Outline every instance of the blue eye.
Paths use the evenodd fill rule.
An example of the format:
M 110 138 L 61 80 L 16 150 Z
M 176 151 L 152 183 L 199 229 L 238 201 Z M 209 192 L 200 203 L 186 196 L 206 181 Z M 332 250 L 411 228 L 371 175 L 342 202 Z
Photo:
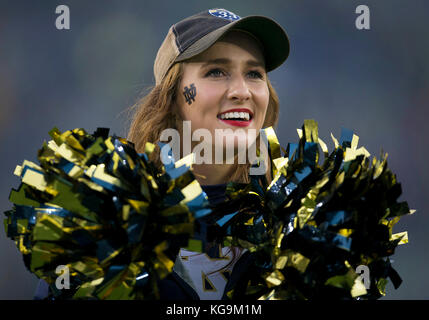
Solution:
M 214 68 L 216 69 L 212 69 L 207 72 L 205 76 L 208 77 L 220 77 L 226 74 L 220 69 L 218 68 Z
M 250 71 L 248 74 L 250 78 L 259 79 L 263 79 L 263 75 L 258 71 Z

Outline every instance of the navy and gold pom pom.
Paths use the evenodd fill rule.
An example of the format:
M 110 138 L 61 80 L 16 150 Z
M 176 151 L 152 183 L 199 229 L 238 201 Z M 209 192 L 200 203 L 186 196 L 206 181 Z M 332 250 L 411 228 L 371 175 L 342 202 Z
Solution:
M 80 128 L 62 133 L 55 127 L 50 133 L 52 140 L 44 144 L 38 155 L 39 165 L 25 160 L 14 172 L 23 180 L 18 189 L 11 192 L 10 201 L 14 203 L 13 210 L 6 212 L 5 226 L 8 237 L 14 240 L 24 259 L 26 267 L 38 277 L 50 283 L 56 299 L 159 299 L 157 280 L 162 279 L 172 271 L 175 257 L 181 247 L 188 247 L 194 250 L 201 250 L 201 244 L 192 238 L 195 219 L 209 213 L 206 197 L 190 170 L 189 158 L 174 163 L 174 159 L 160 171 L 147 159 L 155 146 L 147 143 L 145 153 L 139 155 L 130 142 L 115 136 L 108 136 L 108 129 L 98 129 L 92 136 Z M 57 266 L 67 267 L 70 275 L 70 290 L 56 290 L 55 282 L 58 277 Z
M 281 148 L 272 128 L 264 129 L 262 133 L 266 138 L 271 159 L 272 182 L 268 185 L 263 176 L 253 176 L 250 184 L 246 186 L 230 185 L 228 189 L 231 203 L 242 203 L 235 210 L 233 223 L 222 224 L 222 237 L 232 244 L 244 246 L 256 255 L 254 264 L 236 287 L 227 294 L 231 299 L 248 297 L 262 300 L 305 299 L 377 299 L 384 295 L 387 279 L 391 280 L 396 289 L 402 280 L 393 268 L 389 259 L 398 245 L 409 242 L 407 232 L 393 233 L 392 229 L 402 216 L 413 213 L 405 202 L 397 202 L 402 190 L 395 176 L 387 166 L 386 155 L 371 160 L 368 151 L 363 147 L 358 148 L 358 137 L 348 130 L 343 130 L 340 141 L 332 136 L 335 147 L 330 154 L 326 145 L 318 136 L 317 122 L 307 119 L 298 133 L 300 137 L 299 143 L 289 144 L 282 157 Z M 368 281 L 363 282 L 360 276 L 361 269 L 367 272 Z M 320 160 L 322 152 L 324 160 Z

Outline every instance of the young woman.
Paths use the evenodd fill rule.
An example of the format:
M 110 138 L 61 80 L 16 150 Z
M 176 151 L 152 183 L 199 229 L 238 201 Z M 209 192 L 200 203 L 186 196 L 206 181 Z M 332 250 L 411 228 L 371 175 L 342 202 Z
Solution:
M 140 155 L 127 143 L 115 138 L 116 148 L 103 128 L 87 139 L 82 130 L 61 134 L 56 128 L 50 133 L 62 147 L 50 141 L 38 155 L 47 170 L 27 161 L 15 171 L 24 180 L 19 191 L 13 190 L 10 198 L 17 206 L 7 213 L 8 236 L 14 239 L 25 258 L 28 267 L 42 278 L 58 281 L 51 270 L 56 261 L 73 267 L 78 284 L 76 293 L 57 292 L 51 283 L 52 296 L 62 298 L 90 298 L 105 299 L 146 297 L 145 289 L 163 300 L 236 299 L 317 299 L 329 297 L 339 299 L 377 299 L 385 294 L 386 278 L 390 278 L 396 289 L 402 281 L 388 259 L 397 245 L 408 242 L 406 232 L 393 234 L 392 229 L 401 216 L 411 212 L 406 202 L 397 202 L 402 187 L 387 166 L 385 157 L 370 160 L 365 147 L 357 148 L 358 137 L 348 130 L 344 130 L 339 141 L 333 137 L 335 148 L 330 155 L 324 142 L 319 139 L 315 120 L 305 120 L 299 143 L 289 144 L 284 157 L 280 155 L 279 145 L 270 129 L 262 131 L 268 136 L 271 159 L 255 174 L 254 157 L 242 158 L 243 153 L 251 154 L 256 145 L 263 154 L 259 129 L 276 124 L 279 110 L 278 98 L 268 79 L 267 73 L 284 63 L 289 53 L 289 43 L 286 33 L 277 23 L 265 17 L 253 16 L 242 18 L 224 9 L 211 9 L 186 18 L 171 27 L 157 54 L 154 65 L 155 87 L 138 103 L 128 137 L 139 153 L 145 152 L 146 142 L 156 143 L 169 140 L 176 159 L 196 154 L 193 173 L 213 206 L 211 214 L 196 217 L 191 223 L 183 221 L 182 191 L 177 185 L 189 187 L 188 177 L 168 175 L 164 146 L 151 154 L 153 162 L 160 168 L 165 165 L 163 174 L 143 172 L 135 179 L 134 172 L 146 166 L 146 154 Z M 189 237 L 191 228 L 201 249 L 190 251 L 191 246 L 183 248 L 176 235 Z M 149 179 L 162 179 L 156 192 L 142 184 Z M 36 299 L 48 296 L 48 285 L 41 280 Z M 371 275 L 369 283 L 364 284 L 358 274 L 362 268 Z M 146 192 L 149 196 L 135 198 L 133 192 Z M 323 163 L 319 165 L 319 146 L 325 156 Z M 240 182 L 230 188 L 226 197 L 226 185 L 230 182 Z M 75 183 L 76 177 L 86 182 L 85 186 Z M 143 160 L 145 164 L 134 165 L 133 159 Z M 162 252 L 163 248 L 170 249 L 168 259 Z M 82 156 L 83 145 L 88 147 L 86 157 Z M 134 180 L 136 189 L 125 186 Z M 114 176 L 105 174 L 106 166 Z M 134 156 L 127 157 L 124 147 Z M 102 163 L 87 167 L 96 160 Z M 89 199 L 81 194 L 90 191 Z M 174 238 L 156 239 L 160 235 Z M 68 189 L 64 181 L 71 181 Z
M 253 16 L 242 18 L 232 12 L 222 9 L 210 9 L 191 16 L 171 26 L 157 54 L 154 65 L 154 72 L 156 84 L 152 90 L 135 105 L 136 112 L 127 139 L 134 143 L 137 152 L 143 152 L 146 142 L 157 143 L 165 138 L 165 133 L 173 131 L 179 134 L 179 146 L 175 157 L 185 157 L 191 152 L 197 153 L 198 146 L 204 145 L 204 161 L 197 161 L 192 169 L 198 181 L 208 196 L 209 202 L 214 205 L 224 202 L 226 185 L 230 181 L 247 183 L 251 161 L 239 161 L 240 153 L 259 142 L 259 129 L 275 125 L 278 119 L 279 107 L 277 95 L 269 81 L 267 73 L 281 65 L 289 55 L 289 42 L 285 31 L 274 21 L 265 17 Z M 222 299 L 250 263 L 251 257 L 246 251 L 236 247 L 222 247 L 207 240 L 207 225 L 199 220 L 195 237 L 201 240 L 203 247 L 202 253 L 181 249 L 177 257 L 173 271 L 169 276 L 159 282 L 160 298 L 177 300 L 188 299 Z M 48 295 L 48 285 L 41 280 L 35 298 L 40 299 Z M 152 152 L 152 159 L 159 168 L 163 165 L 162 151 Z M 193 137 L 204 137 L 202 144 Z M 267 178 L 271 179 L 267 171 L 263 171 Z M 228 149 L 234 152 L 228 158 Z
M 224 9 L 210 9 L 187 18 L 172 26 L 158 52 L 154 66 L 156 84 L 149 94 L 136 103 L 136 111 L 127 139 L 135 143 L 137 151 L 143 152 L 146 142 L 158 143 L 166 130 L 176 129 L 180 136 L 180 158 L 192 151 L 197 153 L 198 144 L 202 143 L 209 154 L 203 161 L 193 165 L 193 172 L 213 205 L 223 201 L 227 182 L 248 182 L 250 161 L 238 163 L 238 151 L 257 144 L 260 128 L 274 126 L 278 121 L 279 105 L 277 95 L 268 78 L 267 73 L 282 64 L 288 56 L 289 46 L 287 35 L 279 25 L 268 18 L 255 16 L 242 18 Z M 198 237 L 203 241 L 205 253 L 196 253 L 182 249 L 177 258 L 172 275 L 160 283 L 161 299 L 221 299 L 226 291 L 245 268 L 245 251 L 235 247 L 224 248 L 205 241 L 206 225 L 200 225 Z M 229 146 L 235 153 L 231 162 L 222 156 L 216 163 L 216 153 L 226 151 Z M 205 132 L 204 141 L 188 141 L 198 132 Z M 161 167 L 160 152 L 154 152 L 154 161 Z M 191 127 L 187 135 L 185 126 Z M 192 148 L 185 149 L 187 142 Z M 232 140 L 227 139 L 228 135 L 233 136 Z M 264 171 L 270 181 L 269 173 Z
M 259 130 L 264 127 L 276 125 L 278 119 L 279 107 L 278 97 L 268 78 L 267 73 L 281 65 L 289 55 L 289 42 L 285 31 L 274 21 L 266 17 L 252 16 L 242 18 L 226 9 L 210 9 L 191 16 L 171 26 L 157 54 L 154 65 L 155 87 L 135 105 L 135 113 L 127 139 L 134 143 L 137 152 L 143 152 L 146 142 L 156 143 L 165 140 L 166 132 L 178 132 L 179 141 L 175 156 L 181 158 L 192 152 L 196 153 L 197 158 L 192 168 L 194 174 L 213 205 L 219 204 L 225 200 L 226 183 L 231 182 L 249 183 L 250 157 L 240 162 L 240 156 L 259 143 Z M 247 250 L 236 247 L 223 247 L 207 240 L 207 231 L 210 226 L 201 221 L 197 221 L 195 237 L 203 243 L 203 253 L 181 249 L 175 262 L 173 272 L 158 283 L 161 299 L 172 300 L 227 299 L 226 294 L 251 265 L 252 257 Z M 35 298 L 42 299 L 48 295 L 48 284 L 41 280 Z M 162 153 L 159 149 L 152 153 L 152 159 L 159 168 L 163 165 Z M 262 173 L 270 180 L 269 169 Z M 203 145 L 203 161 L 199 161 L 200 153 Z M 194 137 L 204 138 L 202 142 Z

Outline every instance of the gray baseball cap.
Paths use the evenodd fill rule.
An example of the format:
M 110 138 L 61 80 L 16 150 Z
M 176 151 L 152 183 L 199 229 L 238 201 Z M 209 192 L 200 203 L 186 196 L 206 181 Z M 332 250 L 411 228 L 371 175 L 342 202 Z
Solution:
M 283 28 L 272 19 L 262 16 L 253 16 L 241 17 L 225 9 L 210 9 L 186 18 L 171 26 L 166 37 L 158 51 L 154 65 L 154 73 L 157 86 L 161 82 L 173 64 L 177 62 L 186 60 L 199 54 L 207 49 L 217 41 L 222 35 L 231 30 L 241 30 L 251 34 L 262 44 L 265 61 L 266 71 L 272 71 L 283 63 L 288 57 L 290 48 L 288 36 Z

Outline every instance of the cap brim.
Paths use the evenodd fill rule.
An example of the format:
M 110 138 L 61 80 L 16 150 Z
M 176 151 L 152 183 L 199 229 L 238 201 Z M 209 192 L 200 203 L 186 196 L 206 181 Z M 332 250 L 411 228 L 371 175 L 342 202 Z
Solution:
M 209 48 L 212 45 L 222 36 L 229 31 L 238 29 L 248 32 L 257 38 L 263 46 L 266 66 L 266 71 L 272 71 L 283 63 L 288 57 L 290 50 L 290 46 L 288 37 L 284 29 L 276 22 L 266 17 L 260 16 L 249 16 L 228 24 L 209 33 L 195 42 L 190 46 L 175 59 L 176 62 L 183 61 L 195 56 Z

